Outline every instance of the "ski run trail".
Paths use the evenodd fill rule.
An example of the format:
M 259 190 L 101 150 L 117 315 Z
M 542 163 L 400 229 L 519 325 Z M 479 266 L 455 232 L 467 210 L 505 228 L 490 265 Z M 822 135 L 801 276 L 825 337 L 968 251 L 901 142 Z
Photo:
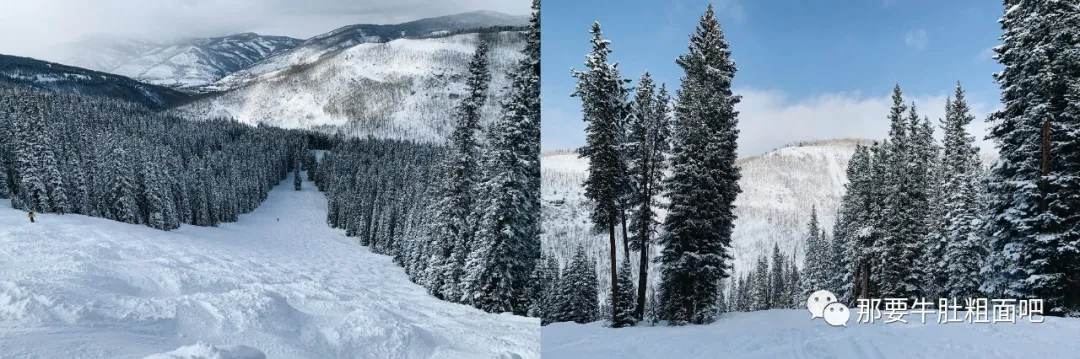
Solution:
M 255 211 L 216 228 L 188 226 L 170 232 L 79 215 L 39 214 L 36 223 L 30 223 L 26 212 L 11 209 L 9 200 L 0 200 L 0 358 L 493 358 L 540 358 L 540 320 L 505 314 L 489 314 L 468 306 L 437 300 L 416 284 L 387 256 L 375 254 L 326 224 L 326 198 L 305 180 L 302 191 L 293 191 L 291 174 L 270 192 L 267 200 Z
M 870 359 L 893 358 L 900 359 L 923 358 L 929 359 L 1062 358 L 1080 358 L 1080 319 L 1047 317 L 1040 323 L 1030 323 L 1028 317 L 1018 318 L 1016 323 L 957 323 L 937 324 L 937 312 L 926 315 L 926 324 L 921 323 L 921 315 L 906 315 L 907 325 L 899 322 L 884 324 L 884 316 L 873 323 L 858 323 L 854 315 L 844 327 L 831 327 L 820 318 L 812 320 L 809 310 L 796 310 L 775 310 L 722 314 L 713 324 L 672 327 L 662 325 L 612 329 L 599 322 L 587 324 L 554 323 L 542 328 L 542 358 L 574 359 L 581 358 L 729 358 L 752 359 L 779 358 L 804 359 Z

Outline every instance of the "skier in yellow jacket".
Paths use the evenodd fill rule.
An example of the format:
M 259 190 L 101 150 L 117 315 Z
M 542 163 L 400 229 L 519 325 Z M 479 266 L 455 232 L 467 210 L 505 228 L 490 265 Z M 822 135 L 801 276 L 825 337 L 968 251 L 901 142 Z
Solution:
M 28 214 L 28 216 L 31 222 L 34 223 L 35 221 L 35 215 L 33 211 L 30 211 Z

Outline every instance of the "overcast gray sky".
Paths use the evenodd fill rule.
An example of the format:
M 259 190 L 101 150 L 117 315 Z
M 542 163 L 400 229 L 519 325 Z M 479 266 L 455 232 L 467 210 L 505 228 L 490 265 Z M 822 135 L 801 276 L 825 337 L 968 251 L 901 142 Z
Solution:
M 55 47 L 89 35 L 114 35 L 122 37 L 138 37 L 150 40 L 167 40 L 185 37 L 217 36 L 241 32 L 248 32 L 306 38 L 346 25 L 363 23 L 376 24 L 394 24 L 425 18 L 478 10 L 490 10 L 515 15 L 528 15 L 531 2 L 527 0 L 93 0 L 2 0 L 0 7 L 0 54 L 16 55 L 47 58 Z

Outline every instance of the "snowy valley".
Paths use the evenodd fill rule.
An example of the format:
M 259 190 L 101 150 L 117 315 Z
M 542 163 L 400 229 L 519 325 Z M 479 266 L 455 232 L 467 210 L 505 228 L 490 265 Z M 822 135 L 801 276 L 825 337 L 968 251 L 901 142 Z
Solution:
M 0 310 L 0 358 L 137 358 L 177 350 L 172 357 L 199 358 L 215 352 L 222 358 L 338 358 L 539 358 L 539 323 L 537 319 L 486 313 L 471 307 L 437 300 L 409 280 L 402 269 L 388 256 L 375 254 L 326 224 L 326 197 L 308 182 L 300 192 L 292 190 L 292 178 L 287 178 L 271 192 L 262 206 L 235 222 L 213 227 L 185 226 L 170 232 L 79 215 L 40 214 L 35 224 L 27 221 L 25 212 L 12 209 L 8 200 L 0 200 Z

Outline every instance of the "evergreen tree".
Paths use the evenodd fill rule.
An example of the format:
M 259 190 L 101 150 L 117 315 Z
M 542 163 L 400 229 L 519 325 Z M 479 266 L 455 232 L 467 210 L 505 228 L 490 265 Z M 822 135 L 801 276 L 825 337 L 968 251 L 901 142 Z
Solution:
M 965 129 L 974 119 L 964 97 L 964 92 L 958 82 L 954 99 L 947 102 L 946 117 L 943 122 L 944 134 L 944 149 L 942 166 L 943 178 L 943 193 L 948 194 L 943 197 L 944 218 L 942 258 L 933 268 L 937 271 L 934 280 L 943 280 L 941 295 L 946 297 L 973 298 L 979 296 L 979 285 L 981 280 L 979 272 L 984 250 L 980 224 L 982 207 L 978 200 L 981 191 L 978 148 L 974 146 L 974 139 Z
M 553 322 L 553 315 L 558 309 L 557 305 L 560 276 L 560 271 L 559 266 L 555 258 L 546 254 L 543 258 L 543 266 L 539 266 L 543 272 L 540 281 L 537 285 L 541 288 L 540 295 L 540 312 L 538 316 L 541 318 L 541 324 L 546 325 Z
M 774 242 L 774 249 L 772 255 L 772 267 L 769 276 L 769 288 L 770 298 L 769 309 L 784 308 L 787 306 L 787 302 L 784 287 L 784 258 L 781 253 L 778 244 Z
M 8 175 L 8 171 L 3 162 L 3 158 L 0 158 L 0 199 L 6 199 L 11 198 L 11 193 L 9 185 Z M 0 135 L 4 135 L 1 132 Z
M 432 240 L 435 247 L 441 250 L 433 259 L 430 277 L 437 282 L 431 289 L 436 296 L 453 301 L 461 300 L 464 294 L 460 285 L 464 276 L 466 261 L 472 248 L 476 229 L 477 199 L 480 176 L 480 147 L 479 143 L 481 111 L 486 99 L 491 76 L 489 70 L 488 45 L 482 42 L 477 47 L 468 68 L 466 83 L 466 94 L 456 110 L 457 124 L 449 139 L 450 147 L 441 171 L 443 175 L 437 196 L 432 208 L 433 217 Z
M 526 282 L 520 279 L 528 276 L 540 255 L 540 89 L 540 2 L 534 0 L 530 26 L 526 33 L 526 44 L 523 58 L 512 75 L 509 99 L 502 103 L 503 110 L 501 116 L 488 132 L 489 150 L 486 156 L 484 182 L 481 186 L 481 193 L 489 194 L 477 208 L 481 211 L 475 245 L 466 262 L 466 283 L 470 302 L 476 307 L 489 312 L 511 311 L 520 315 L 526 310 L 518 301 Z
M 293 181 L 293 186 L 295 191 L 300 191 L 302 186 L 302 178 L 300 168 L 301 170 L 301 165 L 298 161 L 294 166 Z
M 771 305 L 770 298 L 770 281 L 769 283 L 770 274 L 767 257 L 765 256 L 759 256 L 754 274 L 755 280 L 753 284 L 753 302 L 751 310 L 764 310 L 769 309 Z
M 130 223 L 134 224 L 139 223 L 139 218 L 135 195 L 135 187 L 133 180 L 130 176 L 132 172 L 129 167 L 130 161 L 126 152 L 120 145 L 113 148 L 109 166 L 111 174 L 112 182 L 110 186 L 110 195 L 109 199 L 110 207 L 110 218 L 119 222 Z
M 655 290 L 649 289 L 647 292 L 648 299 L 646 305 L 646 309 L 644 319 L 653 326 L 661 319 L 662 314 L 659 305 L 659 301 Z
M 607 231 L 609 235 L 611 280 L 613 303 L 613 308 L 618 307 L 617 264 L 615 227 L 619 220 L 622 208 L 621 198 L 628 183 L 626 164 L 622 154 L 625 129 L 623 125 L 624 106 L 627 90 L 615 64 L 608 62 L 609 40 L 603 39 L 599 22 L 594 22 L 592 26 L 592 50 L 587 56 L 586 71 L 574 71 L 573 75 L 579 81 L 573 96 L 581 98 L 586 130 L 586 145 L 578 151 L 579 155 L 589 161 L 588 175 L 584 182 L 585 194 L 592 207 L 590 217 L 597 232 Z
M 789 296 L 791 299 L 791 308 L 796 309 L 805 307 L 808 296 L 803 288 L 803 283 L 800 275 L 800 271 L 796 265 L 794 254 L 793 256 L 788 277 L 788 282 Z
M 735 217 L 733 203 L 740 190 L 738 181 L 741 176 L 735 161 L 737 157 L 737 112 L 734 108 L 741 98 L 731 92 L 731 85 L 736 69 L 722 31 L 710 4 L 690 42 L 689 52 L 679 57 L 677 64 L 685 71 L 676 103 L 673 136 L 672 173 L 664 186 L 671 206 L 663 225 L 665 230 L 658 242 L 664 247 L 657 260 L 661 265 L 662 280 L 660 300 L 670 324 L 677 325 L 685 323 L 705 324 L 713 321 L 719 280 L 728 276 L 732 257 L 729 250 Z
M 583 247 L 579 245 L 570 264 L 564 272 L 560 281 L 560 291 L 557 313 L 554 320 L 559 322 L 570 321 L 582 324 L 595 321 L 599 312 L 597 299 L 599 294 L 598 281 L 596 275 L 594 261 L 588 257 Z
M 650 242 L 659 224 L 655 210 L 660 205 L 656 198 L 662 191 L 662 183 L 666 160 L 665 155 L 671 149 L 668 140 L 670 134 L 668 108 L 669 98 L 665 88 L 661 87 L 659 94 L 655 94 L 655 87 L 650 75 L 647 71 L 639 81 L 636 94 L 631 105 L 629 138 L 627 142 L 627 150 L 629 154 L 629 169 L 632 179 L 633 192 L 630 199 L 631 214 L 630 229 L 631 234 L 629 247 L 639 252 L 640 259 L 639 264 L 637 303 L 635 314 L 639 319 L 643 318 L 647 284 Z
M 632 276 L 631 267 L 629 261 L 624 261 L 619 269 L 618 278 L 619 281 L 618 286 L 619 289 L 617 298 L 613 303 L 618 305 L 614 307 L 615 316 L 611 320 L 611 326 L 617 328 L 631 326 L 637 323 L 637 319 L 635 315 L 635 305 L 634 297 L 636 292 Z
M 1001 88 L 1003 108 L 991 114 L 988 119 L 992 126 L 988 137 L 996 143 L 1000 157 L 988 183 L 990 216 L 987 229 L 992 253 L 983 269 L 983 292 L 1011 297 L 1044 299 L 1048 315 L 1080 316 L 1080 169 L 1080 115 L 1076 103 L 1080 96 L 1080 75 L 1076 70 L 1080 65 L 1077 47 L 1080 43 L 1080 4 L 1067 1 L 1027 2 L 1009 0 L 1004 2 L 1006 11 L 1000 20 L 1003 29 L 1002 44 L 995 48 L 996 58 L 1005 68 L 993 76 Z
M 802 298 L 808 297 L 812 292 L 820 290 L 831 290 L 826 288 L 829 281 L 829 255 L 830 249 L 822 235 L 816 210 L 816 206 L 813 206 L 811 212 L 810 219 L 808 223 L 809 235 L 806 240 L 806 253 L 804 259 L 804 274 L 801 279 Z

